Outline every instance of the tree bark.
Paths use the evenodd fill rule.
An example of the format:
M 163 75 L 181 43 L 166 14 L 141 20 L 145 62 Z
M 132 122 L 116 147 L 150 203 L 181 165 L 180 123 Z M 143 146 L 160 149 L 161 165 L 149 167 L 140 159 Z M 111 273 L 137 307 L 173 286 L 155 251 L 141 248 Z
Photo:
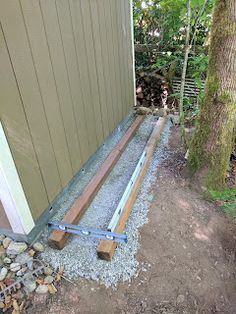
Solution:
M 191 49 L 189 41 L 190 41 L 191 19 L 191 0 L 188 0 L 187 5 L 187 19 L 188 19 L 186 32 L 185 47 L 185 51 L 184 62 L 182 71 L 181 82 L 180 90 L 179 107 L 180 124 L 181 132 L 181 137 L 183 141 L 185 136 L 184 131 L 184 110 L 183 106 L 184 100 L 184 94 L 185 82 L 187 70 L 188 61 L 190 50 Z
M 216 0 L 214 8 L 209 55 L 209 64 L 205 92 L 205 99 L 202 105 L 196 131 L 190 146 L 188 165 L 195 183 L 196 187 L 202 190 L 222 190 L 225 186 L 225 180 L 235 137 L 236 115 L 236 0 Z

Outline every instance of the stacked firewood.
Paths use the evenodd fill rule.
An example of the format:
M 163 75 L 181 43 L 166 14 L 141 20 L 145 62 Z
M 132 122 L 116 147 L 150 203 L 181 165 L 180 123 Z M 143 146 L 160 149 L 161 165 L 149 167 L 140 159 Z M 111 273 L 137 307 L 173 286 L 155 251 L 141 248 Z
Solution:
M 142 71 L 137 73 L 136 82 L 136 90 L 137 106 L 147 107 L 153 110 L 156 108 L 165 108 L 174 109 L 176 105 L 175 101 L 170 95 L 172 92 L 170 85 L 165 79 L 165 78 L 156 72 L 148 73 Z

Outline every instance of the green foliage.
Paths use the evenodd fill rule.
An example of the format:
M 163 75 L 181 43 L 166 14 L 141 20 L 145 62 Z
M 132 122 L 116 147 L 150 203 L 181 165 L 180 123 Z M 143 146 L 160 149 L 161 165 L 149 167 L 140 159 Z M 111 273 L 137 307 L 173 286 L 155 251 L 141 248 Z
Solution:
M 160 74 L 169 79 L 168 75 L 168 71 L 173 64 L 175 64 L 175 76 L 181 77 L 184 60 L 185 45 L 187 24 L 187 0 L 134 0 L 134 32 L 135 44 L 141 44 L 146 46 L 149 44 L 158 46 L 155 50 L 140 52 L 136 52 L 136 69 L 145 68 L 145 70 L 158 70 Z M 209 0 L 204 10 L 205 0 L 191 0 L 191 27 L 190 40 L 191 48 L 189 56 L 187 72 L 187 77 L 194 78 L 197 87 L 200 88 L 202 84 L 202 80 L 205 80 L 208 66 L 208 40 L 211 24 L 211 16 L 213 4 L 213 0 Z M 187 125 L 193 125 L 204 99 L 204 91 L 199 94 L 197 101 L 192 99 L 184 98 L 184 102 L 183 107 Z
M 180 71 L 182 66 L 186 31 L 187 15 L 187 8 L 185 0 L 134 0 L 134 38 L 136 44 L 154 44 L 158 45 L 158 49 L 152 52 L 148 52 L 136 53 L 136 67 L 151 67 L 157 69 L 174 61 L 178 61 L 177 71 Z M 208 5 L 203 15 L 198 20 L 198 15 L 204 3 L 204 0 L 191 0 L 192 12 L 192 21 L 191 25 L 193 34 L 195 27 L 196 29 L 196 35 L 195 40 L 191 39 L 193 45 L 192 54 L 192 70 L 197 70 L 197 66 L 200 66 L 200 59 L 206 57 L 206 53 L 204 45 L 207 36 L 209 32 L 211 19 L 212 0 L 210 0 Z M 195 63 L 194 60 L 195 56 L 197 58 Z M 203 64 L 201 64 L 201 68 L 203 68 Z
M 212 199 L 212 200 L 219 201 L 222 203 L 221 208 L 223 209 L 227 216 L 231 217 L 235 217 L 236 215 L 236 189 L 230 189 L 228 188 L 222 191 L 216 191 L 210 190 L 209 193 Z

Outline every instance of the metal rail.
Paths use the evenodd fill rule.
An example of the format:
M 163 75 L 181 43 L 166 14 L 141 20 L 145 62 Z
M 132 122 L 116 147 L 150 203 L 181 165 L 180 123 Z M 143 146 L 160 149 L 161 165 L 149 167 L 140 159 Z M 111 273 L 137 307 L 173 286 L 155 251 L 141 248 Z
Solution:
M 114 231 L 119 220 L 123 212 L 127 201 L 132 191 L 132 189 L 135 183 L 136 182 L 142 168 L 148 152 L 144 151 L 141 156 L 135 169 L 122 197 L 118 205 L 110 222 L 107 229 L 109 231 L 115 232 Z
M 120 234 L 112 232 L 100 230 L 74 225 L 61 223 L 59 222 L 49 222 L 48 225 L 49 229 L 55 230 L 59 230 L 65 232 L 74 234 L 82 236 L 86 236 L 96 238 L 103 240 L 108 240 L 121 243 L 127 243 L 127 235 L 125 234 Z

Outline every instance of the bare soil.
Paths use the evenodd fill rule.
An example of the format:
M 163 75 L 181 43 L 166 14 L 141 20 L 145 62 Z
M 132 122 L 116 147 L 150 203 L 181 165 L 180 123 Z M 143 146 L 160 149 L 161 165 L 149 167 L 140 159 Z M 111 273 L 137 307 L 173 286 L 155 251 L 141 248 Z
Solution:
M 43 296 L 35 295 L 24 313 L 42 313 L 117 314 L 156 313 L 160 314 L 225 313 L 230 314 L 236 313 L 235 247 L 236 227 L 234 223 L 228 220 L 216 205 L 204 200 L 202 196 L 191 189 L 185 175 L 185 167 L 184 152 L 180 144 L 178 129 L 174 128 L 172 132 L 169 157 L 157 170 L 156 183 L 153 187 L 154 198 L 149 213 L 149 223 L 141 228 L 140 246 L 137 258 L 140 264 L 140 269 L 136 277 L 130 282 L 119 284 L 116 291 L 94 282 L 81 279 L 74 285 L 66 281 L 62 282 L 57 294 L 53 296 Z

